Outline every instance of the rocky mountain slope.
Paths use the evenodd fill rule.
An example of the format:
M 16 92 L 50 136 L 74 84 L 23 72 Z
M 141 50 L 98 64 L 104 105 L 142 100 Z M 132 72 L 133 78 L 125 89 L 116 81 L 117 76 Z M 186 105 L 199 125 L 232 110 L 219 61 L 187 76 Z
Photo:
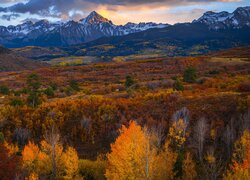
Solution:
M 148 53 L 153 54 L 163 54 L 164 56 L 195 55 L 207 53 L 214 51 L 233 47 L 250 45 L 250 7 L 239 7 L 233 13 L 223 12 L 207 12 L 200 18 L 190 23 L 179 23 L 174 25 L 150 23 L 128 23 L 123 26 L 117 26 L 107 19 L 95 12 L 77 22 L 75 21 L 52 23 L 44 20 L 36 23 L 29 22 L 16 26 L 0 27 L 0 42 L 8 47 L 25 47 L 17 50 L 18 53 L 32 59 L 39 60 L 47 60 L 51 58 L 70 56 L 104 56 L 104 58 L 118 56 L 123 56 Z M 56 49 L 45 47 L 60 47 Z M 42 48 L 33 46 L 44 46 Z M 63 46 L 67 47 L 61 48 Z
M 225 12 L 225 11 L 217 13 L 211 11 L 204 13 L 204 15 L 197 20 L 194 20 L 193 23 L 200 23 L 208 25 L 210 29 L 219 30 L 217 29 L 236 28 L 250 27 L 250 6 L 246 7 L 240 7 L 238 8 L 232 13 Z
M 42 20 L 35 23 L 29 21 L 17 26 L 7 26 L 9 27 L 0 26 L 0 44 L 9 47 L 38 46 L 69 46 L 92 41 L 102 37 L 122 36 L 143 31 L 150 29 L 168 28 L 172 26 L 168 24 L 146 23 L 135 24 L 130 22 L 124 25 L 115 25 L 110 20 L 103 17 L 93 10 L 86 18 L 84 18 L 79 21 L 74 21 L 51 23 L 46 20 Z M 198 19 L 193 21 L 192 24 L 205 24 L 210 30 L 233 29 L 238 29 L 248 27 L 250 27 L 250 6 L 244 7 L 237 8 L 233 13 L 225 12 L 220 12 L 216 13 L 211 11 L 204 13 L 204 15 Z
M 122 57 L 138 55 L 145 55 L 150 56 L 154 54 L 165 57 L 184 56 L 189 56 L 205 54 L 214 51 L 235 47 L 250 45 L 250 28 L 245 27 L 241 28 L 231 29 L 211 30 L 205 24 L 197 23 L 185 23 L 179 24 L 165 28 L 159 29 L 151 29 L 141 32 L 130 34 L 125 36 L 105 37 L 86 43 L 74 46 L 64 48 L 65 51 L 76 56 L 89 56 L 104 57 L 104 60 L 112 59 L 117 56 Z
M 50 23 L 46 20 L 42 20 L 35 23 L 29 21 L 17 26 L 7 26 L 9 27 L 0 26 L 0 43 L 8 47 L 21 47 L 29 45 L 46 46 L 64 46 L 77 44 L 91 41 L 97 39 L 101 37 L 120 36 L 142 31 L 152 28 L 161 28 L 169 26 L 168 24 L 144 23 L 135 24 L 133 23 L 129 23 L 123 26 L 118 26 L 114 24 L 109 20 L 101 16 L 96 12 L 94 11 L 85 18 L 78 21 L 69 21 L 65 23 L 61 22 L 55 23 Z

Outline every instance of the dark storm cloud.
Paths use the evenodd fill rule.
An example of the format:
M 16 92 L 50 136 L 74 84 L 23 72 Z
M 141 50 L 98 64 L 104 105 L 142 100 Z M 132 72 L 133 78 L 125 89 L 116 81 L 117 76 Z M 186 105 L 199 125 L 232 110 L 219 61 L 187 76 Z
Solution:
M 54 6 L 55 7 L 59 10 L 67 9 L 73 5 L 77 5 L 77 4 L 82 2 L 82 3 L 86 0 L 74 0 L 70 1 L 60 0 L 31 0 L 26 3 L 23 3 L 21 2 L 6 8 L 2 8 L 10 11 L 14 11 L 22 13 L 28 12 L 33 13 L 38 13 L 36 12 L 47 10 L 48 12 L 50 8 Z
M 11 14 L 5 14 L 0 17 L 1 19 L 9 21 L 13 20 L 19 17 L 20 17 L 20 15 L 15 13 Z
M 8 11 L 22 13 L 30 12 L 32 14 L 41 14 L 47 12 L 48 14 L 52 14 L 54 13 L 50 12 L 51 7 L 55 6 L 56 4 L 54 0 L 30 0 L 29 2 L 25 4 L 26 3 L 18 3 L 14 5 L 7 8 L 6 8 Z
M 6 8 L 1 8 L 0 6 L 0 11 L 4 12 L 3 11 L 19 13 L 24 13 L 28 12 L 32 14 L 37 14 L 45 16 L 49 16 L 60 17 L 63 15 L 67 15 L 69 11 L 73 9 L 84 10 L 95 9 L 96 5 L 100 5 L 121 6 L 125 6 L 129 8 L 130 6 L 137 5 L 144 6 L 150 4 L 157 4 L 160 6 L 176 6 L 186 4 L 196 3 L 213 2 L 219 1 L 226 2 L 231 2 L 234 0 L 154 0 L 156 1 L 148 0 L 30 0 L 26 3 L 17 3 L 11 6 Z M 240 0 L 236 0 L 234 1 L 238 1 Z M 4 1 L 7 2 L 7 0 Z

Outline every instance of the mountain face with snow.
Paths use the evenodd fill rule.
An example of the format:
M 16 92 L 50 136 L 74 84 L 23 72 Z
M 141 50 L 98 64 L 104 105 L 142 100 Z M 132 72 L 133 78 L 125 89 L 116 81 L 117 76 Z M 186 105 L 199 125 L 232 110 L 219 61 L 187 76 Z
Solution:
M 163 28 L 169 26 L 168 24 L 144 23 L 135 24 L 133 23 L 129 23 L 123 26 L 119 26 L 115 25 L 109 20 L 101 16 L 96 12 L 94 11 L 85 18 L 78 21 L 69 21 L 65 23 L 50 23 L 46 20 L 42 20 L 35 23 L 29 21 L 17 26 L 7 26 L 9 27 L 0 26 L 0 43 L 6 46 L 11 47 L 19 47 L 28 45 L 49 46 L 65 46 L 77 44 L 91 41 L 97 39 L 101 37 L 120 36 L 142 31 L 153 28 Z
M 0 26 L 0 43 L 7 46 L 12 47 L 30 45 L 32 45 L 38 37 L 50 32 L 59 27 L 61 25 L 58 23 L 51 23 L 46 20 L 42 20 L 35 23 L 28 21 L 22 24 L 16 26 L 12 26 L 12 25 L 7 27 L 3 26 Z
M 89 42 L 104 37 L 122 36 L 145 31 L 151 29 L 165 28 L 169 29 L 174 26 L 178 26 L 178 24 L 174 25 L 164 24 L 157 24 L 152 22 L 135 24 L 130 22 L 124 25 L 115 25 L 109 20 L 101 16 L 96 12 L 94 11 L 87 16 L 79 21 L 74 21 L 51 23 L 46 20 L 42 20 L 35 23 L 29 21 L 16 26 L 7 26 L 9 27 L 0 26 L 0 44 L 9 47 L 38 46 L 69 46 Z M 238 8 L 232 13 L 225 12 L 225 11 L 217 13 L 211 11 L 204 13 L 204 15 L 191 23 L 187 23 L 190 25 L 200 24 L 211 31 L 217 30 L 236 29 L 240 29 L 246 27 L 250 28 L 250 6 L 246 7 L 242 7 Z M 199 34 L 201 32 L 195 32 Z
M 217 13 L 211 11 L 204 13 L 204 15 L 197 20 L 194 20 L 193 23 L 200 23 L 208 25 L 210 29 L 218 30 L 220 29 L 233 28 L 237 28 L 250 27 L 250 6 L 246 7 L 242 7 L 238 8 L 232 13 L 225 12 L 225 11 Z

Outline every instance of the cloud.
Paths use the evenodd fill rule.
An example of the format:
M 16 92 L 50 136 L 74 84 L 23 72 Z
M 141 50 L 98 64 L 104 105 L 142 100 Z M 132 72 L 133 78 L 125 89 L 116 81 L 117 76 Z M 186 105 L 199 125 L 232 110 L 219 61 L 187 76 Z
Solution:
M 56 5 L 53 0 L 43 0 L 41 3 L 41 0 L 30 0 L 29 2 L 25 3 L 18 3 L 12 6 L 6 8 L 7 10 L 8 11 L 21 13 L 25 13 L 28 12 L 32 14 L 48 14 L 53 15 L 53 11 L 51 11 L 51 7 L 52 8 Z
M 9 21 L 14 20 L 21 16 L 20 14 L 14 13 L 12 14 L 5 14 L 0 17 L 1 19 Z
M 40 21 L 42 19 L 32 18 L 27 18 L 23 20 L 20 21 L 23 23 L 30 21 L 34 23 Z
M 118 5 L 133 5 L 138 4 L 136 5 L 155 4 L 161 4 L 170 5 L 174 6 L 182 4 L 199 3 L 217 2 L 238 2 L 243 0 L 152 0 L 154 1 L 150 0 L 85 0 L 87 1 L 96 3 L 101 4 Z
M 58 18 L 66 20 L 69 19 L 78 19 L 83 17 L 91 11 L 95 10 L 99 12 L 104 16 L 107 16 L 107 18 L 118 19 L 114 21 L 119 22 L 126 21 L 131 18 L 131 14 L 136 14 L 135 20 L 137 19 L 137 15 L 143 20 L 149 16 L 156 15 L 154 11 L 165 11 L 164 17 L 168 14 L 170 15 L 167 17 L 174 17 L 173 13 L 171 14 L 168 13 L 169 8 L 173 8 L 181 6 L 202 4 L 206 3 L 219 2 L 239 2 L 243 0 L 1 0 L 1 3 L 11 3 L 12 5 L 5 7 L 0 7 L 0 12 L 25 14 L 37 15 L 43 18 Z M 180 16 L 182 14 L 188 17 L 188 13 L 182 12 L 181 11 Z M 193 17 L 193 14 L 190 14 L 190 17 Z
M 10 3 L 17 3 L 22 1 L 24 0 L 1 0 L 1 4 Z
M 181 5 L 198 3 L 221 2 L 237 2 L 242 0 L 153 0 L 155 1 L 149 0 L 30 0 L 27 2 L 20 2 L 6 8 L 4 8 L 1 10 L 12 12 L 24 13 L 28 12 L 32 14 L 36 14 L 56 16 L 60 16 L 67 13 L 72 10 L 85 10 L 99 6 L 104 6 L 108 5 L 114 10 L 120 7 L 124 7 L 129 8 L 133 6 L 140 6 L 142 7 L 150 5 L 151 7 L 170 6 L 177 6 Z M 4 0 L 4 2 L 18 2 L 18 0 Z

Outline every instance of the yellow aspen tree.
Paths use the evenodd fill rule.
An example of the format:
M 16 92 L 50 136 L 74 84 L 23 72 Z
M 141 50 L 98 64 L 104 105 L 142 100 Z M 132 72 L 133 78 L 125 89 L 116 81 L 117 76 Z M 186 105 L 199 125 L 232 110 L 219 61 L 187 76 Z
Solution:
M 124 125 L 120 131 L 120 136 L 116 139 L 115 143 L 111 145 L 111 153 L 107 155 L 108 160 L 107 164 L 106 175 L 107 179 L 113 179 L 111 180 L 121 179 L 119 180 L 128 179 L 152 179 L 153 175 L 152 168 L 153 170 L 154 154 L 153 150 L 150 146 L 149 139 L 147 135 L 139 125 L 132 121 L 127 129 Z
M 33 173 L 31 174 L 27 177 L 26 176 L 25 180 L 38 180 L 39 178 L 37 174 Z
M 33 143 L 29 142 L 24 148 L 22 152 L 22 166 L 24 170 L 25 171 L 29 174 L 36 173 L 38 173 L 38 169 L 37 162 L 38 164 L 39 153 L 40 151 L 38 146 Z
M 62 163 L 62 171 L 65 179 L 71 179 L 75 176 L 77 175 L 78 169 L 78 161 L 79 161 L 77 153 L 75 149 L 69 146 L 63 154 L 61 159 Z
M 247 130 L 246 130 L 240 139 L 240 140 L 235 143 L 235 152 L 233 155 L 232 165 L 231 166 L 227 173 L 224 177 L 224 179 L 239 179 L 246 180 L 250 179 L 250 132 Z
M 156 174 L 156 179 L 165 179 L 169 180 L 174 179 L 175 176 L 174 167 L 177 157 L 177 153 L 176 153 L 171 149 L 169 140 L 167 140 L 164 146 L 164 147 L 163 151 L 158 154 L 156 158 L 155 166 L 154 167 L 154 171 Z
M 185 158 L 183 162 L 183 174 L 182 178 L 186 180 L 191 180 L 196 179 L 197 175 L 195 162 L 193 161 L 192 156 L 189 152 L 187 152 Z
M 41 174 L 45 175 L 50 173 L 51 169 L 50 163 L 47 162 L 50 162 L 50 157 L 44 152 L 40 150 L 38 146 L 33 143 L 29 142 L 24 148 L 22 152 L 22 167 L 24 171 L 25 171 L 27 175 L 27 179 L 34 178 L 36 174 L 37 176 Z
M 179 119 L 179 120 L 173 122 L 173 123 L 169 130 L 168 139 L 171 140 L 171 144 L 173 147 L 174 148 L 178 149 L 183 145 L 186 140 L 186 136 L 185 131 L 186 125 L 183 119 Z
M 175 170 L 175 165 L 177 161 L 178 154 L 183 146 L 186 140 L 187 133 L 186 132 L 187 125 L 183 119 L 179 119 L 175 121 L 174 121 L 171 127 L 170 127 L 166 142 L 165 143 L 163 151 L 160 152 L 157 157 L 157 160 L 155 168 L 155 172 L 157 172 L 157 179 L 174 179 L 176 175 L 177 172 Z
M 55 165 L 58 171 L 54 174 L 52 175 L 54 176 L 58 176 L 56 175 L 60 174 L 59 170 L 62 165 L 61 156 L 62 158 L 63 150 L 63 146 L 59 143 L 55 145 L 54 151 L 54 155 L 55 157 L 52 156 L 53 150 L 53 146 L 52 148 L 51 144 L 44 140 L 42 141 L 41 142 L 41 150 L 43 153 L 40 158 L 41 160 L 41 162 L 40 167 L 46 169 L 46 172 L 50 172 L 47 174 L 51 174 L 53 171 L 53 161 L 55 161 Z
M 64 152 L 62 144 L 58 143 L 57 143 L 55 147 L 55 163 L 57 171 L 56 172 L 56 178 L 71 179 L 76 175 L 77 175 L 78 169 L 78 157 L 77 153 L 75 149 L 71 147 L 68 147 Z M 45 169 L 46 174 L 51 174 L 52 172 L 53 161 L 52 156 L 52 148 L 51 144 L 46 141 L 42 141 L 41 144 L 41 151 L 44 153 L 40 153 L 39 159 L 40 161 L 40 169 Z

